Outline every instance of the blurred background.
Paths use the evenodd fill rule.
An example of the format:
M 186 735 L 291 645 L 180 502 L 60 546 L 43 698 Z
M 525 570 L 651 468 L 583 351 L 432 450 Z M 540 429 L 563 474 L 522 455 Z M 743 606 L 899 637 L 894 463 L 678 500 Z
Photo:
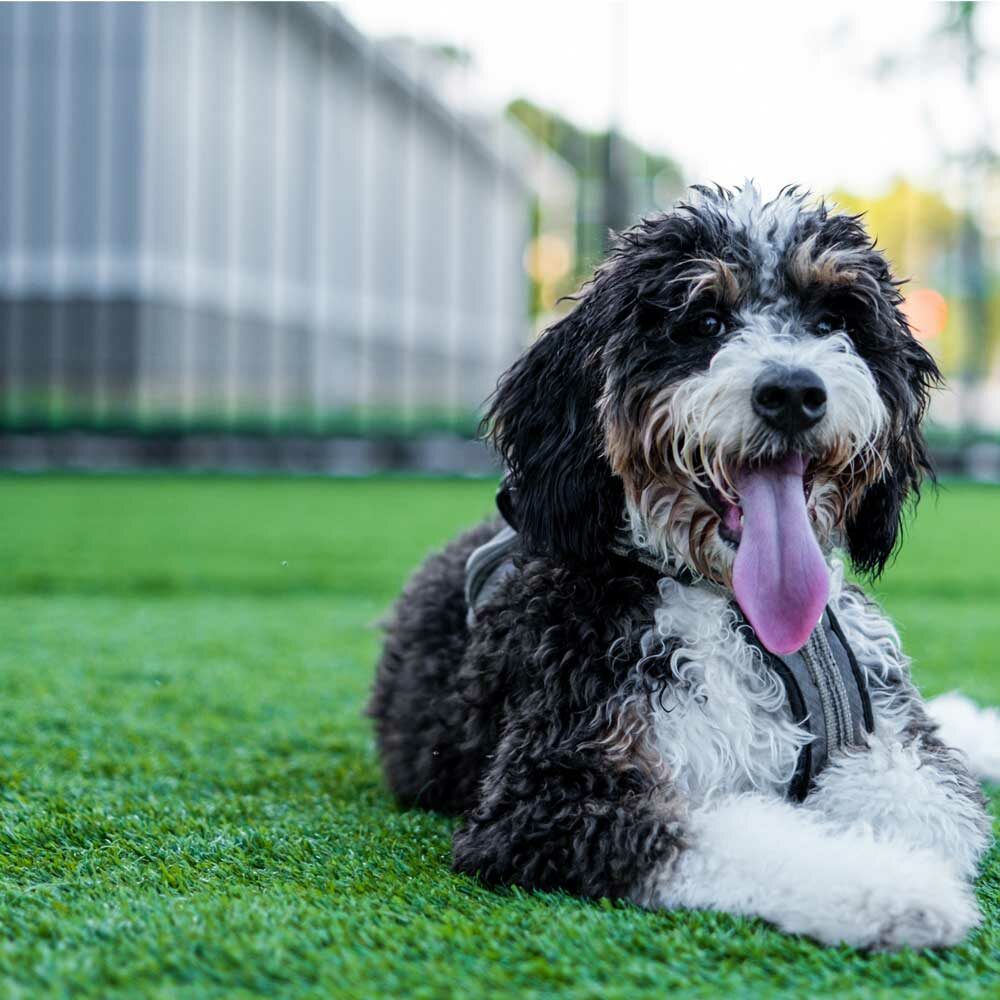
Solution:
M 186 468 L 354 473 L 401 468 L 438 472 L 486 472 L 490 459 L 473 439 L 481 404 L 505 366 L 560 310 L 606 249 L 609 232 L 677 201 L 689 183 L 737 184 L 752 176 L 768 195 L 795 182 L 866 218 L 903 276 L 910 319 L 949 377 L 949 388 L 935 399 L 931 435 L 944 469 L 984 478 L 1000 477 L 1000 164 L 998 158 L 1000 8 L 989 4 L 835 4 L 729 8 L 635 2 L 474 4 L 361 0 L 346 3 L 0 4 L 0 464 L 9 468 Z

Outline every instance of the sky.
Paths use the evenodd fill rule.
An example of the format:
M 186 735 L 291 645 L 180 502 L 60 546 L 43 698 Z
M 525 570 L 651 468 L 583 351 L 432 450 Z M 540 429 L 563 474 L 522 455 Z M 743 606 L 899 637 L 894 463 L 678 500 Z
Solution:
M 1000 110 L 1000 71 L 995 63 L 985 75 L 978 102 L 969 97 L 956 56 L 939 47 L 937 56 L 927 55 L 927 36 L 944 15 L 943 5 L 916 2 L 820 3 L 679 3 L 638 0 L 464 0 L 347 0 L 338 6 L 357 27 L 372 36 L 407 35 L 422 41 L 459 45 L 473 54 L 467 93 L 479 104 L 498 107 L 514 96 L 526 96 L 586 126 L 603 128 L 612 120 L 649 148 L 677 158 L 688 181 L 733 184 L 751 176 L 768 192 L 793 181 L 818 192 L 843 186 L 862 194 L 877 194 L 897 175 L 938 186 L 943 149 L 961 149 L 985 131 L 996 141 L 1000 120 L 986 98 Z M 1000 4 L 979 4 L 982 41 L 1000 52 Z M 907 68 L 891 76 L 880 76 L 876 68 L 887 57 L 897 57 Z

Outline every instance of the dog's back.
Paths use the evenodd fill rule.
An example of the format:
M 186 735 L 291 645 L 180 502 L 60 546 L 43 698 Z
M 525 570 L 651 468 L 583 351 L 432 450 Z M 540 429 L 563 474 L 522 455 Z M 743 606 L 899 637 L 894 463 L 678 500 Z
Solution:
M 479 763 L 487 748 L 468 744 L 480 738 L 478 732 L 469 733 L 466 702 L 461 693 L 460 665 L 469 640 L 465 591 L 465 564 L 472 551 L 496 534 L 500 522 L 490 520 L 457 537 L 441 551 L 430 556 L 408 582 L 392 612 L 368 710 L 375 721 L 376 738 L 383 769 L 389 786 L 402 805 L 416 805 L 446 812 L 460 812 L 467 805 L 479 779 Z

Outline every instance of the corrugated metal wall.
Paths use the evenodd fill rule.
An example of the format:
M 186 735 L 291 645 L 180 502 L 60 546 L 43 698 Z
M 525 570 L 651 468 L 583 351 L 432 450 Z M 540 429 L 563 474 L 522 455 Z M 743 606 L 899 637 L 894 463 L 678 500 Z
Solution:
M 0 191 L 0 347 L 5 424 L 242 425 L 329 429 L 387 419 L 404 424 L 461 419 L 475 409 L 529 334 L 523 256 L 529 222 L 529 191 L 502 152 L 487 144 L 325 4 L 0 4 Z

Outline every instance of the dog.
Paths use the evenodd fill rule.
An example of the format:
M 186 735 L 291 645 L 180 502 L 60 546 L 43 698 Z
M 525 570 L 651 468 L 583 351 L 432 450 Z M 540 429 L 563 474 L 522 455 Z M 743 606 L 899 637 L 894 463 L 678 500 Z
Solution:
M 867 949 L 949 946 L 962 940 L 980 920 L 971 884 L 991 835 L 984 797 L 962 754 L 943 743 L 913 683 L 896 632 L 879 607 L 845 576 L 840 551 L 860 573 L 877 577 L 896 548 L 905 512 L 932 469 L 920 427 L 939 369 L 906 324 L 898 282 L 858 217 L 840 214 L 792 187 L 768 201 L 749 183 L 740 189 L 694 188 L 689 200 L 622 233 L 569 314 L 544 332 L 498 381 L 483 427 L 507 469 L 497 518 L 475 527 L 429 558 L 404 589 L 391 616 L 369 708 L 385 777 L 398 802 L 462 816 L 453 841 L 453 868 L 492 884 L 628 899 L 644 907 L 709 909 L 759 917 L 786 932 Z

